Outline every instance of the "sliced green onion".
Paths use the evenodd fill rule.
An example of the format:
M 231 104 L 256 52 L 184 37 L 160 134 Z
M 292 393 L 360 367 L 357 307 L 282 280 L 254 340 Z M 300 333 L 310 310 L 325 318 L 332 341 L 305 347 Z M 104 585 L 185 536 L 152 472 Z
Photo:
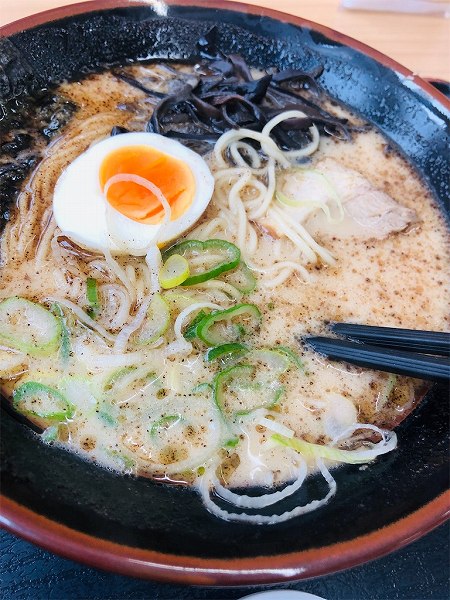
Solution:
M 267 404 L 266 407 L 270 409 L 274 408 L 278 403 L 282 397 L 285 392 L 285 386 L 284 386 L 280 384 L 280 385 L 275 386 L 274 393 L 272 401 Z
M 239 290 L 243 294 L 247 294 L 251 292 L 255 289 L 257 281 L 253 273 L 246 264 L 242 260 L 236 268 L 227 272 L 220 277 L 220 279 L 230 284 Z
M 283 354 L 288 357 L 291 363 L 296 366 L 299 370 L 303 371 L 305 370 L 305 366 L 300 358 L 297 353 L 285 346 L 276 346 L 275 351 Z
M 190 340 L 197 338 L 197 327 L 200 322 L 208 315 L 204 310 L 201 310 L 188 325 L 185 330 L 183 335 L 185 339 Z
M 158 379 L 157 375 L 154 371 L 150 371 L 150 367 L 143 366 L 141 367 L 124 367 L 117 369 L 110 374 L 103 384 L 103 405 L 100 410 L 110 414 L 115 420 L 117 417 L 117 407 L 135 394 L 140 392 L 151 385 L 153 390 L 159 388 L 155 384 Z
M 223 273 L 235 268 L 240 263 L 240 250 L 233 244 L 224 240 L 214 239 L 206 241 L 188 240 L 176 244 L 162 253 L 164 262 L 172 255 L 177 254 L 185 258 L 189 265 L 190 274 L 188 278 L 184 280 L 183 285 L 189 286 L 204 282 L 210 279 L 217 277 Z
M 230 396 L 234 403 L 239 403 L 239 397 L 240 385 L 244 381 L 249 382 L 255 371 L 255 367 L 251 365 L 236 365 L 228 368 L 220 372 L 215 376 L 213 384 L 213 397 L 216 404 L 223 414 L 237 411 L 230 411 Z
M 329 460 L 350 464 L 359 464 L 366 463 L 376 458 L 378 455 L 389 451 L 395 447 L 396 438 L 394 433 L 393 438 L 375 444 L 370 448 L 363 447 L 357 450 L 344 450 L 329 446 L 310 443 L 295 437 L 289 438 L 279 434 L 273 434 L 271 439 L 280 444 L 294 449 L 306 458 L 323 458 Z
M 135 461 L 126 455 L 116 450 L 106 450 L 106 454 L 115 460 L 121 463 L 127 471 L 131 471 L 135 466 Z
M 256 409 L 261 408 L 271 409 L 277 404 L 285 388 L 277 380 L 268 382 L 266 381 L 258 381 L 257 376 L 257 370 L 254 365 L 244 364 L 239 364 L 227 368 L 215 375 L 213 383 L 213 399 L 218 407 L 225 416 L 234 418 L 246 415 Z
M 184 420 L 183 419 L 180 414 L 175 415 L 169 415 L 165 416 L 153 423 L 150 430 L 150 435 L 155 438 L 160 432 L 162 430 L 167 430 L 172 426 Z
M 159 279 L 162 289 L 170 289 L 180 285 L 187 280 L 190 274 L 189 263 L 184 257 L 178 254 L 171 254 L 164 263 L 159 274 Z
M 208 349 L 205 354 L 205 359 L 208 363 L 217 360 L 225 361 L 231 359 L 235 359 L 247 353 L 249 350 L 245 345 L 238 343 L 229 343 L 227 344 L 223 344 L 219 346 L 213 347 Z
M 181 311 L 189 306 L 202 300 L 202 298 L 195 294 L 195 290 L 173 289 L 164 292 L 163 297 L 169 304 L 171 310 L 177 311 Z
M 224 448 L 233 448 L 237 446 L 240 440 L 240 438 L 236 436 L 230 439 L 224 443 Z
M 59 425 L 52 425 L 48 427 L 40 434 L 40 436 L 43 442 L 47 443 L 51 443 L 57 440 L 59 435 Z
M 100 309 L 100 304 L 98 290 L 98 284 L 96 279 L 89 277 L 86 283 L 87 284 L 86 295 L 89 306 L 87 313 L 91 318 L 95 318 L 98 313 Z
M 255 362 L 263 365 L 265 373 L 270 374 L 270 377 L 277 376 L 287 371 L 291 362 L 288 357 L 277 349 L 266 349 L 262 349 L 252 350 L 247 360 L 252 363 Z
M 110 391 L 115 385 L 119 380 L 132 371 L 136 370 L 136 367 L 121 367 L 121 368 L 114 370 L 106 379 L 103 384 L 103 391 Z
M 210 395 L 213 389 L 213 387 L 210 383 L 204 382 L 197 385 L 192 389 L 191 393 L 195 395 Z
M 61 328 L 60 348 L 59 353 L 62 364 L 66 366 L 69 361 L 71 350 L 70 332 L 67 326 L 65 315 L 59 303 L 53 303 L 51 307 L 52 312 L 54 313 L 59 320 Z
M 42 418 L 61 421 L 74 416 L 75 408 L 59 391 L 38 382 L 29 381 L 18 387 L 13 393 L 13 403 L 15 408 L 22 413 Z
M 103 420 L 106 424 L 112 427 L 118 426 L 117 425 L 117 421 L 113 415 L 109 411 L 104 408 L 103 408 L 97 413 L 99 417 L 99 418 Z
M 170 322 L 170 309 L 166 300 L 159 293 L 155 293 L 149 307 L 144 321 L 134 338 L 135 343 L 139 345 L 146 345 L 154 342 L 165 333 L 169 326 Z
M 394 374 L 389 374 L 387 382 L 384 389 L 378 396 L 376 403 L 376 410 L 378 411 L 382 410 L 388 401 L 397 382 L 398 377 Z
M 242 390 L 251 391 L 257 396 L 256 401 L 257 403 L 249 408 L 236 411 L 235 416 L 245 416 L 257 409 L 264 408 L 270 410 L 274 408 L 278 403 L 285 391 L 285 387 L 277 381 L 268 382 L 262 381 L 255 381 L 252 385 L 244 386 Z M 261 399 L 265 396 L 269 397 L 261 403 Z
M 294 435 L 294 431 L 283 424 L 273 419 L 270 419 L 266 417 L 262 417 L 258 422 L 259 425 L 263 426 L 273 432 L 284 436 L 291 439 Z
M 59 319 L 43 306 L 20 297 L 11 297 L 0 302 L 0 342 L 6 346 L 36 356 L 52 354 L 59 347 L 61 334 L 61 323 Z
M 210 346 L 218 346 L 226 343 L 235 342 L 248 333 L 252 333 L 259 328 L 262 320 L 262 316 L 258 308 L 252 304 L 239 304 L 223 311 L 215 311 L 202 319 L 196 328 L 196 334 L 203 342 Z

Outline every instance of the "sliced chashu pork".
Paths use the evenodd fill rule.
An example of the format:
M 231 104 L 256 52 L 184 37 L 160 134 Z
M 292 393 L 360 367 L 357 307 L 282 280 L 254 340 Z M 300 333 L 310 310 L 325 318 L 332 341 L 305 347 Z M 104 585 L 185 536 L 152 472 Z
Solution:
M 345 214 L 353 220 L 358 226 L 354 232 L 358 237 L 383 239 L 392 233 L 403 231 L 412 224 L 418 221 L 417 214 L 414 210 L 400 204 L 384 192 L 377 188 L 361 174 L 355 170 L 346 167 L 334 160 L 327 158 L 316 163 L 315 168 L 326 177 L 336 191 L 343 205 Z
M 313 236 L 317 234 L 327 234 L 337 237 L 356 237 L 362 239 L 382 239 L 393 233 L 402 231 L 419 220 L 414 210 L 400 204 L 384 192 L 380 190 L 356 170 L 349 168 L 330 158 L 325 158 L 316 163 L 305 176 L 299 177 L 295 172 L 287 173 L 284 178 L 282 190 L 286 196 L 298 202 L 307 202 L 299 208 L 286 206 L 284 208 L 292 219 L 302 223 Z M 336 202 L 332 197 L 338 195 L 344 210 L 344 220 L 329 222 L 323 211 L 307 201 L 327 203 L 334 216 L 338 215 Z M 272 233 L 282 235 L 268 217 L 260 224 Z M 318 173 L 325 177 L 317 177 Z

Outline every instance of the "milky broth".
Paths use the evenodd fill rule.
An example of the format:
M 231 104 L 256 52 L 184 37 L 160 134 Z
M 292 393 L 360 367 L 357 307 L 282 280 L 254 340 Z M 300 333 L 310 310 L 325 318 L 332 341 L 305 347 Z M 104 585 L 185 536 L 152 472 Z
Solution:
M 449 302 L 450 258 L 448 228 L 428 189 L 404 159 L 390 149 L 387 140 L 373 130 L 354 134 L 351 142 L 322 137 L 319 150 L 312 156 L 313 163 L 328 156 L 355 170 L 400 203 L 417 211 L 419 222 L 405 232 L 379 240 L 355 239 L 346 231 L 323 226 L 316 240 L 336 257 L 336 266 L 315 265 L 311 267 L 312 281 L 307 283 L 295 275 L 274 290 L 263 287 L 264 275 L 258 275 L 258 287 L 244 299 L 258 306 L 263 316 L 261 328 L 247 343 L 256 347 L 286 346 L 297 352 L 304 364 L 302 371 L 292 367 L 281 377 L 285 392 L 270 415 L 308 442 L 328 443 L 353 422 L 365 422 L 391 428 L 414 406 L 424 389 L 423 382 L 399 376 L 387 399 L 382 398 L 391 380 L 387 374 L 329 361 L 306 349 L 300 339 L 306 334 L 327 334 L 327 322 L 335 321 L 436 330 L 449 330 Z M 164 466 L 183 459 L 193 449 L 217 442 L 215 428 L 224 427 L 210 398 L 191 392 L 198 383 L 211 382 L 218 368 L 203 361 L 204 349 L 196 348 L 193 354 L 180 360 L 154 360 L 150 350 L 146 355 L 149 371 L 157 374 L 139 382 L 133 398 L 107 397 L 114 406 L 114 427 L 102 413 L 98 397 L 105 394 L 105 372 L 72 356 L 65 371 L 52 357 L 30 358 L 23 374 L 2 382 L 5 394 L 30 377 L 43 383 L 58 377 L 72 377 L 84 386 L 83 398 L 74 399 L 79 416 L 63 426 L 57 444 L 113 470 L 142 474 L 174 481 L 192 482 L 197 475 L 188 469 L 178 473 L 165 473 Z M 79 107 L 62 137 L 68 136 L 92 116 L 105 113 L 113 124 L 141 131 L 155 106 L 143 93 L 105 73 L 60 86 L 59 91 Z M 278 449 L 260 456 L 260 449 L 272 433 L 245 415 L 237 444 L 228 448 L 223 430 L 220 435 L 225 449 L 219 450 L 221 479 L 231 485 L 271 484 L 293 478 L 293 463 Z M 43 303 L 47 297 L 61 293 L 61 275 L 51 256 L 36 266 L 31 248 L 22 255 L 12 256 L 1 265 L 0 299 L 17 294 Z M 157 459 L 148 448 L 149 424 L 171 413 L 184 414 L 187 422 L 178 445 L 172 440 L 170 447 L 161 445 Z M 74 319 L 77 340 L 84 348 L 98 354 L 108 354 L 108 345 Z M 288 248 L 261 229 L 258 233 L 260 244 L 255 261 L 276 253 L 288 256 Z M 36 170 L 32 178 L 46 177 L 51 189 L 63 169 L 70 163 L 70 157 Z M 73 279 L 70 284 L 79 287 L 72 299 L 84 307 L 87 283 Z M 202 220 L 204 223 L 219 214 L 213 198 Z M 33 197 L 44 209 L 51 204 L 51 192 L 45 197 Z M 82 153 L 93 140 L 81 140 L 76 152 Z M 161 74 L 157 89 L 164 91 L 169 84 Z M 135 74 L 145 75 L 145 66 L 128 67 Z M 45 151 L 48 158 L 59 149 L 54 144 Z M 127 263 L 135 267 L 140 259 L 130 258 Z M 234 232 L 228 232 L 229 241 L 235 242 Z M 318 224 L 311 218 L 311 231 Z M 126 267 L 127 259 L 121 259 L 122 266 Z

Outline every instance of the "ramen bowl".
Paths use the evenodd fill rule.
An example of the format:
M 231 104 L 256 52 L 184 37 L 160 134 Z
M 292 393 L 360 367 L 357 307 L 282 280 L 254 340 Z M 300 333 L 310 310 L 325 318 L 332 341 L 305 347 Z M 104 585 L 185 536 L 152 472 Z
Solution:
M 189 488 L 158 483 L 144 478 L 117 475 L 65 451 L 39 443 L 32 431 L 4 406 L 1 422 L 2 483 L 1 522 L 9 531 L 65 557 L 127 575 L 197 585 L 235 585 L 272 583 L 313 577 L 348 568 L 402 547 L 443 522 L 448 514 L 448 414 L 447 389 L 434 386 L 415 411 L 398 426 L 399 448 L 362 469 L 359 465 L 347 465 L 335 471 L 339 491 L 330 503 L 293 521 L 266 526 L 221 521 L 206 511 L 198 495 Z M 446 99 L 438 91 L 387 57 L 339 33 L 295 17 L 247 5 L 222 2 L 169 2 L 168 15 L 162 15 L 146 3 L 113 1 L 87 2 L 43 13 L 4 27 L 2 44 L 5 57 L 1 93 L 8 98 L 108 66 L 139 60 L 185 58 L 191 54 L 197 41 L 214 23 L 218 27 L 222 52 L 240 52 L 251 66 L 312 69 L 320 64 L 325 67 L 320 81 L 326 91 L 379 129 L 424 178 L 443 211 L 448 211 L 448 174 L 446 170 Z

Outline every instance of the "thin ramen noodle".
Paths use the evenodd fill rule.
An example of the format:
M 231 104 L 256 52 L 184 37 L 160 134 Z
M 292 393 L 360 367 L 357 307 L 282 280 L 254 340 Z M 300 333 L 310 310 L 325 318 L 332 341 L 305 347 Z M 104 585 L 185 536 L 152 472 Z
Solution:
M 121 78 L 108 71 L 60 86 L 58 92 L 77 108 L 61 135 L 50 144 L 20 194 L 15 209 L 1 236 L 0 329 L 0 375 L 3 393 L 11 397 L 14 407 L 42 428 L 42 441 L 74 452 L 111 470 L 195 486 L 208 509 L 220 518 L 269 525 L 315 510 L 331 499 L 337 488 L 330 469 L 344 463 L 365 464 L 396 448 L 395 426 L 415 405 L 425 389 L 422 381 L 331 362 L 307 349 L 301 341 L 304 334 L 327 334 L 327 322 L 338 321 L 435 330 L 448 329 L 449 250 L 447 228 L 428 190 L 403 158 L 390 150 L 383 136 L 325 97 L 321 106 L 334 116 L 356 124 L 349 141 L 325 135 L 323 127 L 295 108 L 269 115 L 260 130 L 230 126 L 202 149 L 203 158 L 160 132 L 142 133 L 160 100 L 158 94 L 176 93 L 197 72 L 191 66 L 136 65 L 123 68 Z M 283 504 L 313 472 L 324 478 L 328 491 L 287 511 Z M 161 115 L 161 123 L 176 137 L 181 118 L 176 113 Z M 295 123 L 303 125 L 301 142 L 294 148 L 283 142 Z M 157 93 L 153 97 L 125 80 L 129 77 Z M 96 164 L 111 175 L 101 185 Z M 237 488 L 265 488 L 258 496 Z M 61 228 L 64 211 L 71 210 L 69 224 Z M 99 212 L 88 213 L 98 200 Z

